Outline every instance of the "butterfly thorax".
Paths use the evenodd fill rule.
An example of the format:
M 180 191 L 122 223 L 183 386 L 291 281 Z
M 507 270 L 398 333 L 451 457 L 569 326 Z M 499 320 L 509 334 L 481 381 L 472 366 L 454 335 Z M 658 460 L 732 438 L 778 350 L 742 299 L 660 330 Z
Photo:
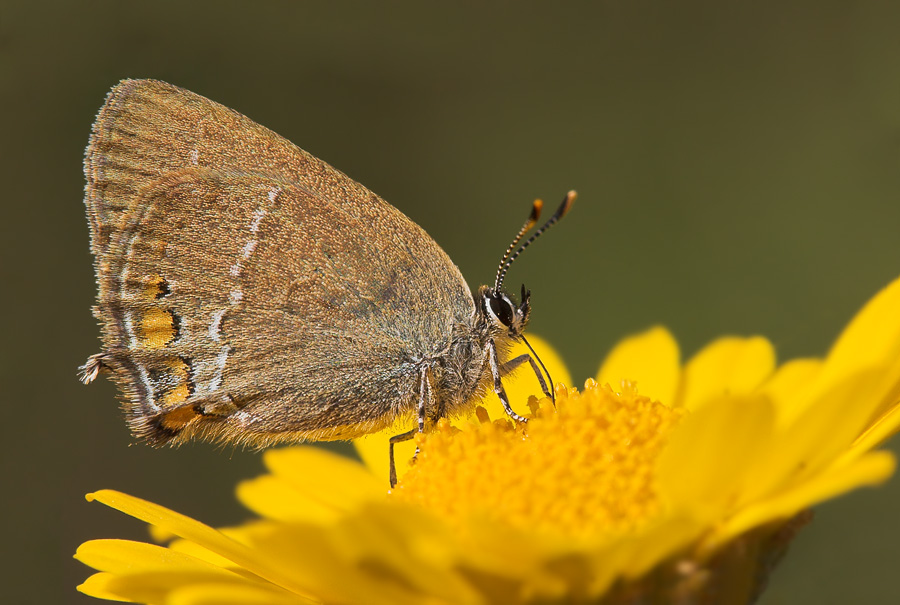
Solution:
M 453 327 L 447 351 L 436 357 L 439 362 L 434 369 L 436 403 L 428 413 L 432 420 L 445 416 L 454 416 L 466 413 L 490 391 L 492 375 L 490 367 L 489 346 L 495 347 L 499 363 L 503 364 L 508 361 L 510 348 L 519 338 L 527 324 L 530 308 L 527 294 L 520 306 L 516 306 L 506 292 L 496 292 L 488 286 L 482 286 L 473 295 L 474 309 L 470 316 Z

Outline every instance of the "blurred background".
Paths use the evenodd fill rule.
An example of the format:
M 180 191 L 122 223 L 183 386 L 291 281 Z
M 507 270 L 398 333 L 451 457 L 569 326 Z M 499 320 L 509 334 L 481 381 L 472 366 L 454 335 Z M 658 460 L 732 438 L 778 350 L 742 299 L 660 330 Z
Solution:
M 259 454 L 198 445 L 163 451 L 133 444 L 118 410 L 113 386 L 105 378 L 86 389 L 76 379 L 76 367 L 99 349 L 98 330 L 90 313 L 95 291 L 82 198 L 82 157 L 92 122 L 109 88 L 124 77 L 154 77 L 186 87 L 248 115 L 367 185 L 423 226 L 455 260 L 472 287 L 490 280 L 500 255 L 537 196 L 554 205 L 572 187 L 581 195 L 569 217 L 521 258 L 508 278 L 513 290 L 523 281 L 533 290 L 533 331 L 553 341 L 579 383 L 595 373 L 604 353 L 621 337 L 661 322 L 675 332 L 685 356 L 722 334 L 764 334 L 773 340 L 781 358 L 821 355 L 859 307 L 900 272 L 900 4 L 880 2 L 595 2 L 591 3 L 247 2 L 4 2 L 0 3 L 0 151 L 3 345 L 0 354 L 4 409 L 2 440 L 5 598 L 7 603 L 87 603 L 74 588 L 90 571 L 70 557 L 80 542 L 97 537 L 147 538 L 143 524 L 82 498 L 90 490 L 110 487 L 155 501 L 214 525 L 234 524 L 249 517 L 233 498 L 234 483 L 262 472 Z M 900 557 L 900 480 L 823 505 L 794 544 L 762 604 L 900 602 L 896 565 Z

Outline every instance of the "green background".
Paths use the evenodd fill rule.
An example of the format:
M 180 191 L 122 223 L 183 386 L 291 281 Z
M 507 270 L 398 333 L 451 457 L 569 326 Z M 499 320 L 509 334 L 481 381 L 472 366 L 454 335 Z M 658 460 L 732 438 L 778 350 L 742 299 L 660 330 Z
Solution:
M 234 483 L 262 472 L 259 454 L 201 445 L 159 451 L 131 443 L 107 379 L 85 388 L 76 381 L 76 367 L 100 347 L 92 314 L 94 286 L 82 200 L 82 156 L 91 124 L 108 88 L 124 77 L 155 77 L 188 88 L 245 113 L 372 188 L 424 227 L 456 261 L 472 287 L 492 278 L 496 260 L 538 196 L 553 204 L 571 187 L 581 196 L 564 222 L 525 254 L 508 276 L 512 288 L 525 281 L 533 291 L 533 331 L 554 341 L 579 383 L 594 373 L 608 347 L 627 334 L 661 322 L 674 331 L 686 355 L 720 334 L 765 334 L 783 358 L 821 354 L 859 307 L 900 272 L 900 4 L 885 2 L 596 2 L 592 3 L 476 2 L 4 2 L 0 6 L 0 182 L 2 186 L 2 482 L 4 603 L 82 603 L 73 587 L 90 572 L 70 557 L 79 543 L 92 537 L 146 537 L 143 524 L 83 499 L 84 492 L 108 486 L 153 500 L 213 524 L 233 524 L 249 516 L 232 498 Z M 820 506 L 815 521 L 797 539 L 762 604 L 900 602 L 897 563 L 900 558 L 900 480 Z

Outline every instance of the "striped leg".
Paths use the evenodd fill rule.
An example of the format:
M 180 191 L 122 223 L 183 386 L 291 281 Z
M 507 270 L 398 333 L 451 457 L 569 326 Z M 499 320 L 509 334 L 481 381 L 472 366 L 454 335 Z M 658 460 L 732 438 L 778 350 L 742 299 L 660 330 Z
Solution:
M 489 340 L 487 345 L 486 350 L 494 384 L 494 391 L 500 399 L 506 413 L 515 421 L 525 423 L 527 419 L 519 415 L 512 409 L 501 380 L 501 374 L 496 347 L 494 340 Z
M 432 394 L 430 382 L 427 375 L 428 370 L 427 366 L 423 366 L 420 375 L 420 384 L 418 405 L 417 412 L 417 427 L 406 432 L 394 436 L 389 439 L 389 471 L 390 485 L 392 489 L 397 486 L 397 477 L 394 453 L 394 444 L 412 439 L 418 433 L 424 433 L 427 406 L 431 403 Z M 419 449 L 417 445 L 413 460 L 419 454 Z
M 526 353 L 509 360 L 500 367 L 500 371 L 501 375 L 507 375 L 513 371 L 526 361 L 529 362 L 540 384 L 543 394 L 547 397 L 554 398 L 549 390 L 543 375 L 533 357 Z

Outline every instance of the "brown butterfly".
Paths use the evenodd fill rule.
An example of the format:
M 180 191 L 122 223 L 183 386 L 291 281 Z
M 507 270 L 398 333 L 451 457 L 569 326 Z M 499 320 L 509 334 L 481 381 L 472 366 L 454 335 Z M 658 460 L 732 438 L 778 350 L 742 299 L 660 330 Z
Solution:
M 546 396 L 552 395 L 538 365 L 530 355 L 507 359 L 510 344 L 523 340 L 530 309 L 530 293 L 523 288 L 519 304 L 501 288 L 507 269 L 524 248 L 568 211 L 576 195 L 571 191 L 551 219 L 519 248 L 515 248 L 540 215 L 541 201 L 502 258 L 493 287 L 482 286 L 473 294 L 449 257 L 417 224 L 363 186 L 243 115 L 200 96 L 158 80 L 125 80 L 113 89 L 98 114 L 85 158 L 86 204 L 99 292 L 94 314 L 101 321 L 104 350 L 81 367 L 85 384 L 109 370 L 122 391 L 125 415 L 134 436 L 156 445 L 199 438 L 261 447 L 284 441 L 350 439 L 385 428 L 402 416 L 416 416 L 417 426 L 391 440 L 391 481 L 394 485 L 393 443 L 409 438 L 439 418 L 464 412 L 490 387 L 499 396 L 510 418 L 525 421 L 511 409 L 500 377 L 529 361 Z

